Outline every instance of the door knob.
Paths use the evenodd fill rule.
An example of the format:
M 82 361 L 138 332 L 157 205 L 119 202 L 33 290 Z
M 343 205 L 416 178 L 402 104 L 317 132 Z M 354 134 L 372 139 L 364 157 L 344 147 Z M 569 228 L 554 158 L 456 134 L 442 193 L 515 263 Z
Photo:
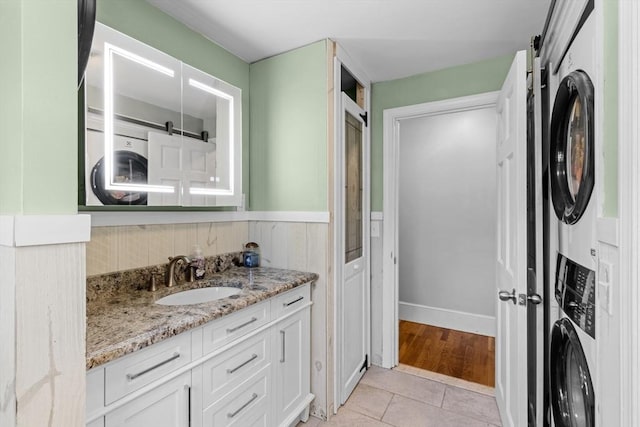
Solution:
M 541 296 L 537 294 L 530 294 L 532 295 L 528 295 L 527 298 L 528 303 L 530 303 L 536 305 L 541 304 L 543 301 Z
M 511 300 L 515 305 L 517 301 L 516 290 L 514 289 L 513 288 L 511 292 L 502 290 L 498 292 L 499 299 L 502 301 L 507 301 Z

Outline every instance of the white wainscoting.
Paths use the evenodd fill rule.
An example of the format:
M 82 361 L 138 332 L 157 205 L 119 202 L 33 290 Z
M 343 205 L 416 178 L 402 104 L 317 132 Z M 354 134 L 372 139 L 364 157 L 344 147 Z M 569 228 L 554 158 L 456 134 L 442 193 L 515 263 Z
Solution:
M 496 327 L 496 322 L 495 317 L 469 313 L 446 309 L 404 302 L 399 301 L 399 319 L 450 329 L 466 332 L 495 337 Z
M 320 277 L 311 290 L 313 305 L 311 309 L 311 392 L 316 396 L 311 405 L 311 414 L 326 421 L 329 408 L 333 405 L 333 396 L 331 384 L 333 373 L 333 349 L 332 345 L 333 317 L 333 307 L 329 302 L 333 301 L 331 276 L 329 270 L 330 249 L 328 245 L 329 239 L 329 224 L 316 222 L 293 222 L 249 221 L 249 239 L 258 243 L 261 249 L 261 266 L 292 269 L 317 273 Z
M 382 366 L 383 356 L 382 332 L 383 328 L 383 264 L 382 260 L 383 252 L 383 223 L 382 212 L 371 212 L 371 274 L 371 340 L 371 363 L 378 366 Z
M 15 357 L 15 344 L 16 340 L 15 317 L 15 249 L 0 244 L 0 272 L 2 272 L 2 283 L 0 287 L 0 340 L 1 344 L 0 349 L 0 426 L 15 426 L 16 422 L 15 369 L 16 362 Z
M 231 252 L 239 252 L 249 239 L 248 234 L 248 222 L 215 222 L 191 224 L 169 224 L 93 227 L 91 240 L 87 245 L 87 272 L 88 276 L 167 263 L 169 257 L 180 255 L 190 255 L 193 245 L 199 245 L 206 257 Z
M 85 348 L 86 298 L 85 243 L 90 233 L 89 218 L 85 215 L 56 215 L 34 216 L 0 216 L 0 225 L 3 235 L 0 241 L 0 270 L 3 276 L 0 292 L 0 338 L 3 348 L 0 352 L 0 426 L 60 426 L 79 427 L 85 424 Z

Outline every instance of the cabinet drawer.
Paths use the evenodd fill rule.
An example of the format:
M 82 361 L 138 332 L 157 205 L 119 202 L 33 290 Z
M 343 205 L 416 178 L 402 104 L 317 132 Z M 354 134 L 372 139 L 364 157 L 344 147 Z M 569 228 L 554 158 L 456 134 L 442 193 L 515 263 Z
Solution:
M 105 427 L 188 427 L 190 420 L 190 396 L 191 374 L 187 372 L 112 411 L 105 416 Z
M 216 403 L 204 410 L 203 415 L 203 427 L 207 427 L 234 426 L 243 427 L 251 425 L 263 425 L 267 426 L 272 425 L 271 420 L 270 401 L 268 397 L 271 385 L 271 365 L 267 365 Z
M 297 287 L 273 298 L 271 302 L 272 304 L 271 310 L 273 319 L 283 316 L 290 312 L 297 310 L 300 307 L 310 302 L 310 285 L 308 282 L 307 284 Z
M 184 333 L 131 354 L 123 357 L 105 368 L 105 404 L 107 405 L 132 392 L 168 374 L 178 368 L 187 364 L 191 361 L 191 344 L 190 333 Z
M 239 311 L 203 327 L 203 354 L 207 354 L 225 344 L 232 341 L 269 322 L 269 301 L 265 301 Z
M 269 363 L 270 357 L 270 335 L 268 331 L 264 332 L 215 357 L 203 365 L 203 406 L 206 407 L 223 397 L 225 393 L 234 388 L 253 375 L 258 370 Z

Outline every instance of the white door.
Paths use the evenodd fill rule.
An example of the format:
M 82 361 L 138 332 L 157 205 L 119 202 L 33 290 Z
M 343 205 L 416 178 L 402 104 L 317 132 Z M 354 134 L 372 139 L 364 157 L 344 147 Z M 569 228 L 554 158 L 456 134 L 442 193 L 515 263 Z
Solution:
M 215 196 L 202 194 L 191 194 L 191 188 L 206 189 L 217 189 L 220 182 L 220 177 L 217 171 L 216 164 L 216 148 L 215 138 L 212 138 L 207 141 L 198 140 L 191 138 L 184 138 L 182 141 L 182 185 L 184 186 L 183 195 L 183 206 L 215 206 Z
M 519 51 L 516 55 L 499 97 L 497 105 L 498 122 L 497 137 L 497 187 L 498 191 L 497 258 L 496 268 L 497 290 L 500 300 L 497 304 L 496 317 L 497 322 L 496 337 L 496 398 L 504 427 L 527 425 L 527 316 L 526 307 L 519 304 L 520 295 L 524 295 L 526 305 L 526 273 L 527 269 L 526 250 L 526 208 L 526 56 L 524 51 Z
M 148 132 L 148 171 L 147 173 L 149 185 L 158 185 L 173 186 L 175 190 L 171 193 L 149 192 L 147 201 L 149 206 L 180 206 L 182 203 L 181 193 L 182 167 L 182 138 L 178 135 L 171 135 L 155 132 Z
M 345 402 L 365 372 L 368 364 L 369 332 L 369 280 L 368 270 L 369 244 L 368 233 L 370 210 L 368 196 L 368 150 L 366 134 L 365 111 L 343 93 L 342 98 L 342 134 L 338 165 L 341 169 L 342 178 L 341 193 L 342 207 L 339 217 L 341 242 L 336 247 L 341 248 L 338 259 L 341 259 L 342 279 L 338 286 L 338 297 L 340 348 L 339 360 L 340 382 L 340 405 Z
M 535 148 L 534 157 L 535 171 L 534 175 L 535 183 L 535 194 L 534 198 L 535 212 L 535 268 L 536 274 L 533 282 L 528 285 L 528 297 L 544 295 L 544 264 L 543 241 L 543 193 L 542 188 L 543 178 L 542 174 L 543 168 L 542 137 L 542 105 L 541 82 L 542 75 L 540 58 L 534 59 L 533 80 L 534 108 L 534 140 Z M 533 357 L 535 365 L 535 386 L 529 385 L 529 408 L 534 399 L 536 426 L 543 421 L 544 379 L 544 308 L 541 297 L 538 302 L 532 303 L 530 299 L 527 306 L 529 335 L 528 343 L 535 342 L 534 349 L 528 348 L 529 360 Z M 531 392 L 535 387 L 535 395 Z

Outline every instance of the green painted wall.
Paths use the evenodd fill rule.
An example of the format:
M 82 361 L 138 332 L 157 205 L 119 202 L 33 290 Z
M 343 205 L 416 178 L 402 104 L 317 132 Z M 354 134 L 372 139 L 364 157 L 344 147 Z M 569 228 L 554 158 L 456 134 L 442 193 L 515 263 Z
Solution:
M 604 217 L 618 217 L 618 211 L 618 90 L 618 0 L 605 0 L 603 4 L 604 24 L 604 98 L 603 110 L 604 118 L 603 138 L 604 164 L 604 190 L 603 213 Z
M 183 24 L 142 0 L 103 0 L 98 2 L 97 17 L 98 21 L 160 50 L 188 64 L 223 80 L 237 87 L 242 90 L 243 138 L 243 192 L 247 193 L 249 189 L 249 142 L 250 138 L 249 115 L 249 64 L 187 27 Z
M 251 100 L 251 154 L 250 165 L 251 171 L 250 210 L 315 211 L 324 211 L 328 210 L 327 195 L 328 180 L 327 169 L 327 70 L 326 59 L 327 41 L 322 41 L 252 64 L 250 68 Z
M 0 38 L 3 42 L 3 56 L 0 67 L 0 125 L 4 132 L 0 140 L 0 214 L 67 214 L 77 212 L 77 146 L 76 123 L 77 118 L 76 87 L 77 72 L 76 57 L 76 0 L 33 0 L 29 1 L 13 0 L 0 1 Z
M 383 109 L 399 107 L 499 90 L 503 83 L 513 59 L 513 54 L 471 64 L 454 67 L 391 81 L 376 83 L 372 85 L 371 175 L 371 210 L 376 211 L 381 211 L 383 207 Z

